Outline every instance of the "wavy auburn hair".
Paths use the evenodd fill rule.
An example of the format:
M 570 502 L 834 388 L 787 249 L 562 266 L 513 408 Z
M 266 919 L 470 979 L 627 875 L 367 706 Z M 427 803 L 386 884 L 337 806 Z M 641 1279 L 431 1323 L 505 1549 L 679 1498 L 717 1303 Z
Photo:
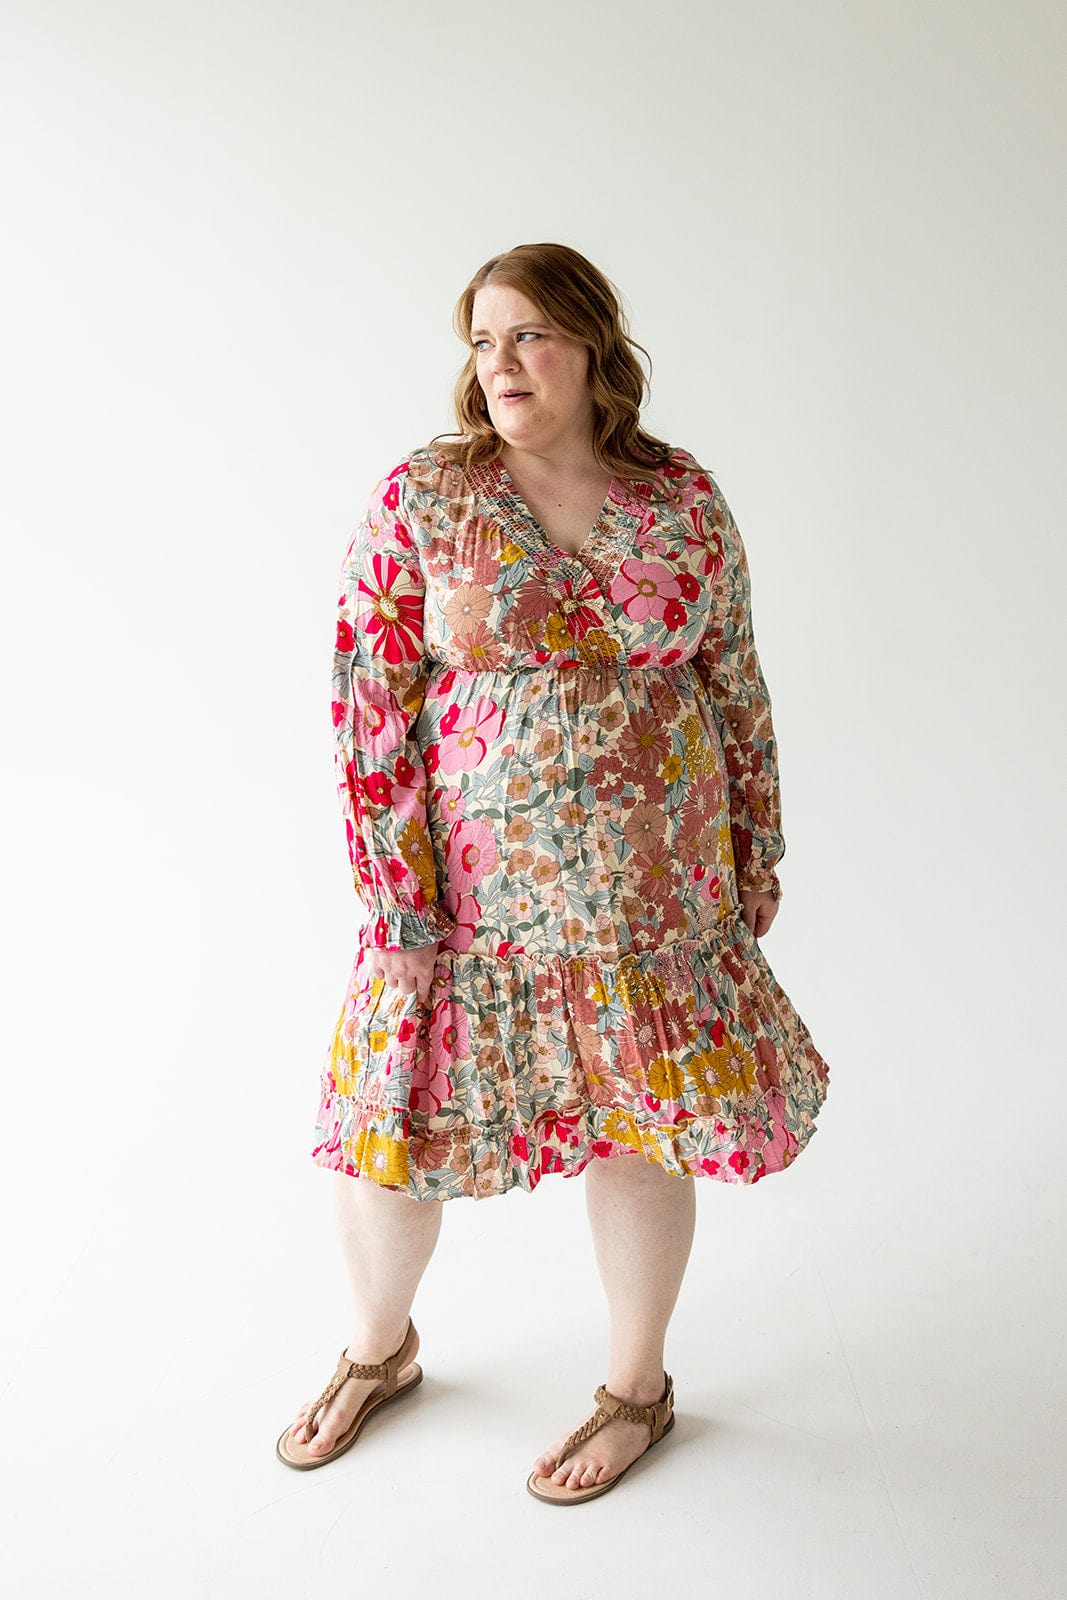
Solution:
M 650 483 L 664 493 L 664 486 L 656 468 L 668 465 L 672 447 L 640 428 L 640 407 L 648 392 L 648 380 L 633 351 L 640 350 L 652 368 L 648 352 L 631 338 L 620 295 L 608 278 L 575 249 L 556 243 L 522 244 L 488 260 L 478 269 L 456 303 L 452 326 L 472 351 L 457 380 L 453 395 L 454 411 L 463 439 L 437 446 L 440 434 L 431 441 L 440 457 L 466 469 L 488 463 L 499 454 L 503 441 L 491 422 L 485 396 L 477 377 L 477 355 L 471 337 L 474 299 L 478 290 L 489 283 L 511 286 L 528 298 L 548 321 L 586 346 L 590 352 L 589 378 L 594 414 L 592 448 L 599 465 L 614 476 Z

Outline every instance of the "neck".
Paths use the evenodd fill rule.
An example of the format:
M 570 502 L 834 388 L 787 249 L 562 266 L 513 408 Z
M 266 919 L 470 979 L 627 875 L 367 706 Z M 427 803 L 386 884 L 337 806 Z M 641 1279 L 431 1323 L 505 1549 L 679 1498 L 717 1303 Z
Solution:
M 519 447 L 503 441 L 499 455 L 509 474 L 513 470 L 535 477 L 568 477 L 576 480 L 602 474 L 602 469 L 594 456 L 590 435 L 548 446 L 542 449 Z

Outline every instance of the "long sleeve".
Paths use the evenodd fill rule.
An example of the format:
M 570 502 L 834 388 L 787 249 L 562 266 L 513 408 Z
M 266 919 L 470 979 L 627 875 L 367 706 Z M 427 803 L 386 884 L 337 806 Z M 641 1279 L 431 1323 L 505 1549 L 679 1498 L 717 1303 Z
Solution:
M 775 867 L 784 854 L 777 747 L 773 726 L 771 701 L 756 650 L 752 620 L 750 572 L 742 538 L 719 486 L 707 475 L 713 490 L 704 504 L 704 529 L 709 555 L 708 579 L 713 599 L 711 617 L 694 662 L 715 704 L 727 767 L 732 841 L 738 891 L 773 891 L 782 895 Z
M 429 665 L 423 646 L 424 581 L 410 528 L 404 517 L 403 492 L 408 464 L 406 460 L 376 484 L 347 550 L 341 572 L 333 678 L 334 763 L 356 893 L 370 914 L 367 941 L 376 948 L 415 949 L 448 935 L 456 921 L 439 900 L 434 854 L 427 824 L 425 764 L 414 730 L 423 703 Z

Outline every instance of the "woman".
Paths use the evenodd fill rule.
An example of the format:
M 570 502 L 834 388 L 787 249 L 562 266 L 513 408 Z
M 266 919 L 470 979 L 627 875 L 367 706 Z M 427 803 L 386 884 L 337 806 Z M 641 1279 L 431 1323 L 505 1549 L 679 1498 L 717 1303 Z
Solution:
M 588 261 L 567 246 L 523 245 L 485 263 L 458 301 L 455 322 L 471 353 L 455 390 L 459 440 L 417 447 L 376 485 L 344 561 L 334 676 L 337 771 L 356 890 L 369 912 L 324 1073 L 313 1160 L 336 1173 L 337 1215 L 356 1306 L 355 1332 L 329 1385 L 277 1441 L 280 1459 L 304 1470 L 347 1450 L 370 1413 L 422 1381 L 410 1306 L 441 1229 L 440 1201 L 534 1189 L 546 1173 L 585 1174 L 588 1211 L 612 1321 L 606 1380 L 590 1418 L 537 1456 L 527 1489 L 553 1505 L 601 1495 L 673 1424 L 673 1383 L 664 1366 L 664 1339 L 693 1241 L 696 1175 L 749 1184 L 790 1164 L 812 1135 L 829 1070 L 757 945 L 779 909 L 777 864 L 784 852 L 771 705 L 753 642 L 747 557 L 717 483 L 692 455 L 652 437 L 638 425 L 646 385 L 614 286 Z

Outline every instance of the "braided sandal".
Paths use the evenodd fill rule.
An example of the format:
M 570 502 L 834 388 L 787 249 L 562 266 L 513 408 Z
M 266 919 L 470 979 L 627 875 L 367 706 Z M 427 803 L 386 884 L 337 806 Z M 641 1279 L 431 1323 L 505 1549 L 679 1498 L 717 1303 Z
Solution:
M 537 1498 L 548 1503 L 560 1505 L 576 1504 L 598 1496 L 612 1489 L 638 1460 L 674 1426 L 673 1379 L 665 1372 L 666 1393 L 661 1401 L 647 1406 L 635 1406 L 612 1394 L 602 1384 L 596 1391 L 597 1410 L 594 1415 L 569 1436 L 557 1454 L 556 1465 L 557 1471 L 577 1445 L 583 1442 L 615 1417 L 647 1424 L 651 1430 L 651 1438 L 645 1451 L 619 1473 L 607 1480 L 587 1487 L 569 1488 L 535 1472 L 531 1473 L 527 1481 L 527 1490 Z
M 424 1371 L 412 1359 L 418 1348 L 418 1336 L 410 1317 L 402 1344 L 382 1363 L 359 1363 L 351 1361 L 342 1350 L 334 1376 L 310 1409 L 304 1422 L 291 1425 L 280 1435 L 276 1445 L 276 1454 L 283 1463 L 298 1470 L 313 1469 L 335 1459 L 351 1447 L 371 1413 L 381 1406 L 404 1395 L 421 1383 Z M 383 1378 L 386 1387 L 373 1390 L 368 1394 L 351 1423 L 329 1452 L 314 1454 L 309 1451 L 308 1443 L 318 1430 L 318 1424 L 312 1425 L 317 1413 L 325 1407 L 348 1378 Z M 291 1438 L 292 1433 L 302 1425 L 305 1429 L 305 1439 L 301 1442 Z M 402 1369 L 414 1373 L 403 1381 L 398 1379 Z

